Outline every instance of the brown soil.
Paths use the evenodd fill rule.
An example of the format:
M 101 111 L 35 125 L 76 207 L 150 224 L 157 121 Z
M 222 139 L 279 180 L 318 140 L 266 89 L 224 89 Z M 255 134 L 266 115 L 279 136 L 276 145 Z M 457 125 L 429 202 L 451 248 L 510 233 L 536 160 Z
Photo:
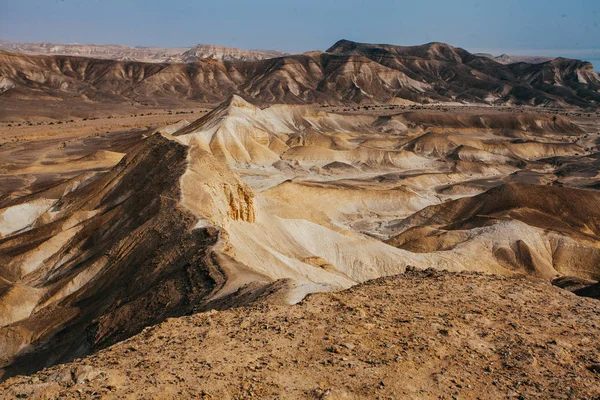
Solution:
M 600 326 L 600 302 L 579 297 L 552 286 L 531 281 L 467 273 L 452 273 L 427 270 L 371 281 L 340 293 L 311 295 L 297 306 L 276 306 L 263 304 L 220 312 L 215 311 L 169 320 L 117 345 L 84 359 L 44 370 L 30 377 L 11 378 L 2 385 L 2 398 L 163 398 L 319 398 L 342 399 L 375 398 L 481 398 L 597 398 L 600 394 L 597 337 Z

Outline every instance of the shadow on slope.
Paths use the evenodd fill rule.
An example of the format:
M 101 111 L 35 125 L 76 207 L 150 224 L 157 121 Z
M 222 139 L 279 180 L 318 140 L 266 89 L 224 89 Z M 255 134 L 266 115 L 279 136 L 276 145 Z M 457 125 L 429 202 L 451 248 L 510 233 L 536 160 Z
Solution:
M 198 225 L 198 216 L 181 202 L 183 177 L 190 168 L 188 154 L 191 149 L 164 135 L 155 134 L 141 144 L 109 172 L 63 195 L 52 190 L 25 198 L 22 204 L 15 204 L 2 210 L 4 217 L 13 211 L 23 218 L 25 211 L 37 210 L 30 224 L 7 226 L 7 218 L 2 219 L 3 235 L 0 239 L 0 258 L 3 266 L 0 270 L 0 305 L 3 315 L 0 339 L 2 378 L 34 371 L 46 366 L 71 360 L 117 342 L 167 318 L 213 308 L 229 307 L 246 303 L 260 296 L 270 296 L 269 280 L 254 276 L 254 283 L 240 286 L 237 292 L 226 294 L 212 304 L 209 296 L 222 288 L 227 278 L 220 266 L 219 253 L 213 249 L 220 237 L 220 230 L 209 223 Z M 232 177 L 222 172 L 210 177 L 212 181 L 200 181 L 191 189 L 200 197 L 212 188 L 206 186 L 216 181 L 214 196 L 218 197 L 221 189 L 227 191 Z M 224 207 L 237 207 L 229 215 L 242 218 L 239 205 L 247 195 L 239 188 L 222 194 Z M 205 168 L 210 168 L 212 157 L 197 152 L 191 164 L 199 162 Z M 271 290 L 284 288 L 286 283 L 278 282 Z M 217 206 L 206 201 L 198 207 Z M 244 266 L 238 266 L 239 274 L 243 274 Z

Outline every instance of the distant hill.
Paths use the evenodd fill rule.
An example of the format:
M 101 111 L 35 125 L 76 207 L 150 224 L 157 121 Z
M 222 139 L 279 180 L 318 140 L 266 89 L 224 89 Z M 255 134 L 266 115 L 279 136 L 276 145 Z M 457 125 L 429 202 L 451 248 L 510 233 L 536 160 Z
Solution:
M 503 54 L 499 56 L 495 56 L 491 54 L 485 53 L 474 53 L 475 55 L 489 58 L 498 62 L 505 65 L 510 64 L 522 62 L 532 64 L 537 64 L 546 62 L 550 61 L 554 59 L 553 57 L 537 56 L 514 56 Z
M 191 48 L 143 47 L 133 47 L 122 45 L 67 44 L 49 43 L 27 43 L 4 41 L 0 41 L 0 50 L 37 55 L 64 55 L 77 56 L 124 61 L 157 62 L 191 62 L 206 58 L 212 58 L 222 60 L 257 60 L 281 56 L 286 53 L 273 50 L 246 50 L 206 44 L 199 44 Z
M 192 62 L 207 58 L 219 60 L 236 61 L 234 60 L 254 61 L 283 56 L 288 54 L 283 52 L 275 50 L 243 50 L 235 48 L 214 45 L 198 44 L 182 54 L 181 59 L 185 62 Z

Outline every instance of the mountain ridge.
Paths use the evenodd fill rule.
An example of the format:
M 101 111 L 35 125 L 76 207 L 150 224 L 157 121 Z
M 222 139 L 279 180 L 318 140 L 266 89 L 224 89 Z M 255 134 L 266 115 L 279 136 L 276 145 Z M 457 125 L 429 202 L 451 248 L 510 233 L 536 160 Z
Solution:
M 0 96 L 7 98 L 28 99 L 50 97 L 101 101 L 164 104 L 189 101 L 215 104 L 234 94 L 246 96 L 261 103 L 322 104 L 387 104 L 399 101 L 421 103 L 449 103 L 593 108 L 600 104 L 600 78 L 589 62 L 561 58 L 538 64 L 521 63 L 504 65 L 485 57 L 474 55 L 463 49 L 436 42 L 418 46 L 371 45 L 342 40 L 333 45 L 327 52 L 290 55 L 260 60 L 232 61 L 209 58 L 185 64 L 103 60 L 70 56 L 33 56 L 0 51 Z

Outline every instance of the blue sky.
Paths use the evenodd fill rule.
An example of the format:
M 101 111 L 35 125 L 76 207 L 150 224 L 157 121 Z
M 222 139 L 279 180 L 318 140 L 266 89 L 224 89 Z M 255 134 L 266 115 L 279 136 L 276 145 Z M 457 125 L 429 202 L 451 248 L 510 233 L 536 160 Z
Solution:
M 209 43 L 249 49 L 276 49 L 291 52 L 325 49 L 341 38 L 364 42 L 410 45 L 441 41 L 470 50 L 517 54 L 534 53 L 587 59 L 600 58 L 600 0 L 413 0 L 409 1 L 375 0 L 309 0 L 295 1 L 273 0 L 216 0 L 206 1 L 178 0 L 163 1 L 155 0 L 0 0 L 0 39 L 19 41 L 48 41 L 66 43 L 115 43 L 131 45 L 184 47 L 199 43 Z

